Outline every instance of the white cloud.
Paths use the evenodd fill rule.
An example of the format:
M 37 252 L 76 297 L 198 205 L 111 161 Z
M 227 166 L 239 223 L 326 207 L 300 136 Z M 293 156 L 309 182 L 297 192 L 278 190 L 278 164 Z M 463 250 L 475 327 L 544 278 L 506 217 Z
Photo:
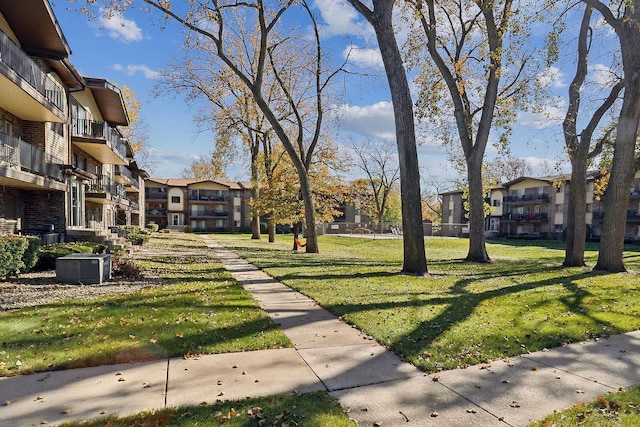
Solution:
M 145 65 L 127 65 L 126 67 L 120 64 L 114 64 L 113 67 L 114 70 L 124 72 L 128 75 L 132 76 L 139 72 L 144 74 L 145 78 L 150 79 L 156 79 L 160 77 L 160 73 L 151 69 Z
M 340 122 L 342 130 L 370 137 L 380 138 L 386 140 L 395 141 L 395 127 L 392 102 L 383 102 L 385 101 L 362 107 L 345 104 L 333 109 L 335 114 Z
M 601 88 L 612 88 L 619 79 L 615 73 L 608 66 L 601 64 L 596 64 L 589 67 L 589 80 Z
M 361 48 L 354 45 L 349 45 L 344 49 L 343 54 L 344 59 L 349 58 L 349 62 L 361 67 L 370 67 L 383 68 L 384 65 L 382 59 L 379 49 Z
M 552 66 L 545 69 L 537 76 L 537 80 L 541 87 L 546 88 L 563 88 L 568 85 L 563 81 L 564 73 L 557 67 Z
M 327 37 L 338 36 L 348 36 L 369 37 L 374 35 L 373 29 L 367 21 L 363 19 L 357 11 L 349 4 L 344 0 L 315 0 L 314 5 L 320 12 L 322 19 L 322 34 Z
M 154 165 L 157 177 L 169 177 L 176 178 L 182 176 L 182 171 L 187 168 L 189 168 L 192 163 L 200 158 L 200 156 L 195 154 L 172 152 L 165 151 L 151 147 L 149 149 L 149 162 Z
M 518 114 L 517 125 L 522 126 L 532 127 L 536 129 L 543 129 L 561 124 L 566 114 L 566 103 L 563 97 L 556 97 L 550 99 L 549 103 Z
M 109 36 L 117 40 L 129 43 L 136 41 L 141 41 L 143 38 L 142 31 L 135 21 L 124 18 L 121 14 L 115 13 L 110 14 L 102 9 L 101 8 L 102 15 L 99 20 L 100 28 L 108 31 Z

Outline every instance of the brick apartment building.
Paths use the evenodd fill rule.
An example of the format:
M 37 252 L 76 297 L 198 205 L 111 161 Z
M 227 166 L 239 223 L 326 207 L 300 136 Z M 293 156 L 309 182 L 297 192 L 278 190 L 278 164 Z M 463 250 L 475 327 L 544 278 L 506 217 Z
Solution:
M 0 0 L 0 185 L 0 233 L 36 233 L 47 236 L 48 241 L 60 241 L 71 238 L 91 238 L 118 224 L 144 225 L 144 214 L 141 210 L 145 173 L 137 168 L 130 145 L 120 137 L 118 127 L 128 125 L 129 121 L 120 90 L 103 79 L 94 79 L 81 76 L 70 61 L 70 48 L 47 0 Z
M 251 190 L 251 184 L 247 182 L 229 182 L 205 180 L 150 178 L 145 181 L 145 203 L 146 224 L 156 224 L 161 228 L 183 230 L 187 225 L 194 231 L 225 232 L 250 230 L 251 226 L 250 210 Z
M 501 184 L 491 189 L 487 201 L 492 207 L 492 211 L 485 221 L 485 231 L 487 236 L 496 237 L 515 236 L 561 239 L 567 224 L 567 210 L 570 188 L 570 175 L 549 177 L 521 177 L 506 183 Z M 467 220 L 462 199 L 462 191 L 442 192 L 442 234 L 446 236 L 461 236 L 465 234 Z M 587 179 L 587 201 L 585 221 L 588 227 L 589 238 L 595 239 L 599 238 L 602 224 L 604 208 L 603 202 L 594 197 L 594 182 L 599 176 L 599 172 L 589 172 Z M 630 202 L 627 212 L 622 214 L 627 216 L 626 233 L 626 241 L 640 241 L 640 171 L 636 176 L 630 189 Z

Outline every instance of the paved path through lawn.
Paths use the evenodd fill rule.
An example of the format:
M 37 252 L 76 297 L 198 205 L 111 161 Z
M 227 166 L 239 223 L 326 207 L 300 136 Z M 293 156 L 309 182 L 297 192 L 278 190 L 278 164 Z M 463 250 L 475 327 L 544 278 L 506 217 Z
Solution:
M 385 426 L 522 426 L 557 410 L 591 400 L 602 394 L 640 383 L 640 331 L 529 354 L 507 360 L 429 375 L 406 363 L 365 334 L 341 321 L 308 298 L 277 281 L 205 236 L 206 244 L 230 272 L 254 297 L 291 339 L 296 348 L 210 355 L 40 373 L 0 379 L 0 427 L 44 426 L 114 414 L 123 415 L 170 406 L 190 405 L 292 392 L 326 391 L 337 398 L 352 418 L 364 426 L 380 425 Z
M 640 383 L 640 331 L 535 353 L 506 360 L 428 375 L 407 363 L 366 335 L 341 321 L 308 298 L 277 281 L 209 238 L 205 238 L 206 243 L 230 272 L 254 297 L 291 339 L 299 355 L 317 376 L 330 394 L 338 398 L 343 407 L 349 408 L 351 417 L 367 427 L 377 423 L 385 426 L 422 425 L 447 426 L 471 426 L 524 425 L 554 411 L 593 399 L 602 394 Z

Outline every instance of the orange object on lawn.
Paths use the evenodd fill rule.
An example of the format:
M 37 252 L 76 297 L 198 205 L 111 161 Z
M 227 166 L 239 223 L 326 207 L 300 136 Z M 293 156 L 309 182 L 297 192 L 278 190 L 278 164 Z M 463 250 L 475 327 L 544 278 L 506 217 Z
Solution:
M 301 243 L 296 237 L 295 242 L 295 244 L 300 247 L 305 247 L 306 245 L 306 241 L 305 243 Z

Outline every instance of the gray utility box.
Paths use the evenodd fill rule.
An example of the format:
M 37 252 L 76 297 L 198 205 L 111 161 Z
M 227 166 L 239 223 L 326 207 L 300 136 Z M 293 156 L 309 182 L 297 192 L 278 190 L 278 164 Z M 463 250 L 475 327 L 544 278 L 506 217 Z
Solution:
M 56 260 L 56 274 L 57 280 L 63 283 L 98 284 L 111 279 L 111 254 L 90 254 L 78 253 L 61 257 Z

